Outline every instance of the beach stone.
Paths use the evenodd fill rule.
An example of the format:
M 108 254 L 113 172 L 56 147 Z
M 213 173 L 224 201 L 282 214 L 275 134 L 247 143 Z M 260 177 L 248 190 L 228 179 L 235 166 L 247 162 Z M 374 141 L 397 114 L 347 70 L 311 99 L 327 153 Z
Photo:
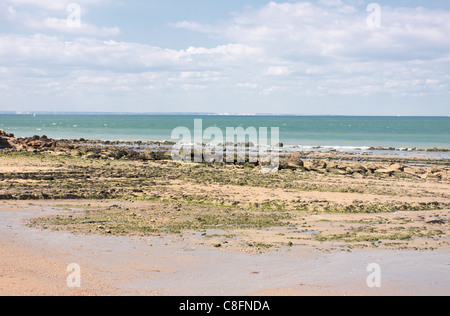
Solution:
M 445 172 L 445 169 L 442 167 L 432 167 L 429 171 L 429 173 L 434 174 L 441 173 Z
M 171 151 L 149 151 L 151 150 L 147 151 L 142 155 L 141 156 L 142 159 L 142 156 L 144 160 L 150 160 L 154 161 L 159 160 L 172 160 L 172 158 Z M 133 156 L 134 155 L 130 153 L 129 155 Z M 138 158 L 138 156 L 137 156 L 134 158 Z M 192 154 L 192 158 L 193 160 L 193 156 Z M 213 161 L 209 161 L 207 162 L 211 162 Z
M 438 173 L 433 173 L 432 175 L 437 177 L 441 179 L 442 180 L 448 180 L 449 178 L 449 174 L 447 172 L 443 171 Z
M 352 169 L 353 165 L 349 163 L 341 163 L 337 165 L 337 167 L 338 169 L 346 171 L 348 168 Z
M 156 155 L 153 151 L 149 150 L 148 150 L 143 153 L 143 159 L 146 160 L 154 160 L 152 161 L 156 160 Z
M 18 141 L 14 136 L 14 134 L 5 132 L 5 131 L 0 129 L 0 149 L 8 149 L 17 150 L 16 148 Z
M 414 173 L 419 176 L 424 174 L 428 172 L 427 171 L 425 168 L 419 167 L 407 167 L 409 168 L 405 168 L 404 172 L 407 173 Z
M 89 152 L 83 157 L 86 159 L 96 159 L 100 158 L 100 155 L 93 152 Z
M 403 172 L 405 167 L 404 165 L 397 163 L 383 168 L 377 169 L 376 168 L 376 173 L 393 175 L 396 172 Z
M 314 163 L 310 161 L 306 161 L 305 163 L 304 161 L 304 168 L 309 171 L 315 171 L 314 164 Z
M 327 161 L 326 163 L 327 165 L 327 169 L 336 169 L 338 168 L 338 164 L 335 164 L 337 163 L 331 161 Z
M 10 143 L 6 138 L 0 138 L 0 149 L 10 149 L 14 147 L 10 144 Z
M 346 163 L 344 164 L 336 165 L 335 169 L 336 168 L 343 170 L 347 173 L 351 174 L 356 173 L 364 173 L 368 171 L 369 169 L 364 166 L 363 164 L 357 163 Z
M 414 176 L 420 176 L 420 174 L 416 168 L 408 167 L 406 167 L 403 172 L 406 174 Z
M 394 164 L 390 166 L 389 166 L 388 170 L 399 171 L 403 172 L 405 167 L 403 164 L 395 163 L 397 164 Z
M 365 166 L 361 164 L 355 164 L 357 163 L 353 164 L 350 168 L 354 171 L 352 172 L 361 173 L 366 173 L 368 170 Z
M 436 173 L 434 174 L 429 172 L 427 173 L 423 175 L 422 174 L 422 179 L 429 180 L 438 181 L 442 179 L 442 175 L 438 173 Z
M 81 151 L 77 149 L 74 149 L 69 151 L 69 155 L 73 157 L 78 157 L 82 156 L 82 152 Z
M 368 164 L 367 166 L 366 164 L 366 169 L 372 173 L 375 173 L 376 169 L 377 170 L 381 168 L 377 165 L 373 164 Z
M 292 170 L 303 169 L 305 166 L 304 162 L 300 159 L 295 157 L 289 157 L 289 158 L 281 162 L 280 163 L 280 169 L 288 169 Z
M 117 159 L 117 160 L 122 158 L 128 155 L 128 152 L 125 150 L 120 149 L 116 148 L 109 148 L 107 152 L 105 153 L 108 157 L 112 158 Z
M 19 144 L 20 145 L 15 145 L 16 152 L 17 151 L 22 151 L 26 149 L 23 145 Z
M 313 160 L 313 165 L 315 169 L 326 169 L 327 167 L 327 163 L 325 161 L 321 160 L 315 160 L 314 162 Z
M 354 170 L 352 168 L 348 167 L 347 167 L 345 171 L 347 173 L 345 174 L 350 174 L 350 175 L 354 173 Z
M 440 219 L 436 220 L 432 220 L 425 223 L 429 224 L 433 224 L 444 225 L 445 223 L 445 221 Z

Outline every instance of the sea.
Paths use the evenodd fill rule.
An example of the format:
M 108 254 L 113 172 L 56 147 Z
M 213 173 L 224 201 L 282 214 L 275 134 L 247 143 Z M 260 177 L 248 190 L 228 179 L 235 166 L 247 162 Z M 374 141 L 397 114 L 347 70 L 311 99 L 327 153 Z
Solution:
M 395 148 L 399 150 L 410 148 L 430 149 L 435 148 L 450 149 L 450 117 L 367 117 L 345 116 L 291 116 L 269 115 L 230 115 L 196 114 L 159 115 L 153 114 L 142 115 L 128 114 L 31 114 L 0 114 L 0 128 L 13 134 L 17 137 L 29 137 L 35 135 L 44 135 L 54 139 L 78 139 L 83 138 L 92 140 L 115 141 L 173 141 L 172 132 L 178 127 L 185 127 L 194 133 L 194 120 L 202 120 L 202 128 L 217 127 L 221 129 L 225 136 L 227 127 L 236 128 L 241 127 L 245 129 L 250 127 L 261 128 L 279 128 L 279 141 L 287 148 L 291 147 L 297 150 L 327 150 L 350 151 L 367 150 L 371 147 Z

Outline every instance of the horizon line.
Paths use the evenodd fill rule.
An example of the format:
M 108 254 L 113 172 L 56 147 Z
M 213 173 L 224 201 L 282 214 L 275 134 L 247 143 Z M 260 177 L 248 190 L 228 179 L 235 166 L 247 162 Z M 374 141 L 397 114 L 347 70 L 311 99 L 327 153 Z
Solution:
M 450 117 L 450 115 L 377 115 L 375 114 L 371 115 L 365 114 L 367 115 L 329 114 L 306 114 L 284 113 L 225 113 L 203 112 L 74 112 L 70 111 L 66 112 L 62 111 L 0 111 L 0 115 L 107 115 L 116 116 L 123 115 L 134 116 L 132 115 L 141 116 L 191 116 L 195 115 L 210 116 L 245 116 L 249 117 L 254 116 L 283 116 L 306 117 Z

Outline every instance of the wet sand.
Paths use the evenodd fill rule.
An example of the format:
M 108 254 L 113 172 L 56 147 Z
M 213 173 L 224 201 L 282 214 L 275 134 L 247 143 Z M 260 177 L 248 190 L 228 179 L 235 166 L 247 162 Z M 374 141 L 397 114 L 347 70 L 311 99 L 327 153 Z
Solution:
M 27 227 L 24 220 L 38 216 L 51 216 L 58 212 L 54 202 L 38 202 L 31 206 L 24 202 L 7 202 L 0 204 L 0 295 L 210 295 L 428 295 L 448 295 L 450 291 L 450 250 L 447 246 L 435 251 L 357 250 L 350 252 L 324 252 L 308 247 L 284 248 L 260 254 L 221 251 L 207 246 L 193 245 L 189 239 L 168 236 L 150 237 L 131 237 L 88 235 L 76 235 L 69 232 L 45 230 Z M 82 286 L 78 289 L 67 288 L 66 279 L 69 274 L 66 269 L 70 263 L 77 263 L 81 268 Z M 381 266 L 381 288 L 368 288 L 366 281 L 370 273 L 366 269 L 372 262 Z

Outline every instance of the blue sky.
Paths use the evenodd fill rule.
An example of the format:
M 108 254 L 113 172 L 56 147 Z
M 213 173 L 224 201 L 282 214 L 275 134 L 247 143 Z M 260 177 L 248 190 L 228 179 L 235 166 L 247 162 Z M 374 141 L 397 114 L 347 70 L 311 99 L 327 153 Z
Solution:
M 372 1 L 354 0 L 284 1 L 240 0 L 130 0 L 0 0 L 0 111 L 123 112 L 203 112 L 226 113 L 287 113 L 313 115 L 450 115 L 450 2 L 446 0 L 416 1 L 379 1 L 380 25 L 374 25 L 371 18 L 376 12 L 366 10 Z M 72 2 L 79 8 L 80 25 L 69 24 L 78 18 L 66 10 Z

